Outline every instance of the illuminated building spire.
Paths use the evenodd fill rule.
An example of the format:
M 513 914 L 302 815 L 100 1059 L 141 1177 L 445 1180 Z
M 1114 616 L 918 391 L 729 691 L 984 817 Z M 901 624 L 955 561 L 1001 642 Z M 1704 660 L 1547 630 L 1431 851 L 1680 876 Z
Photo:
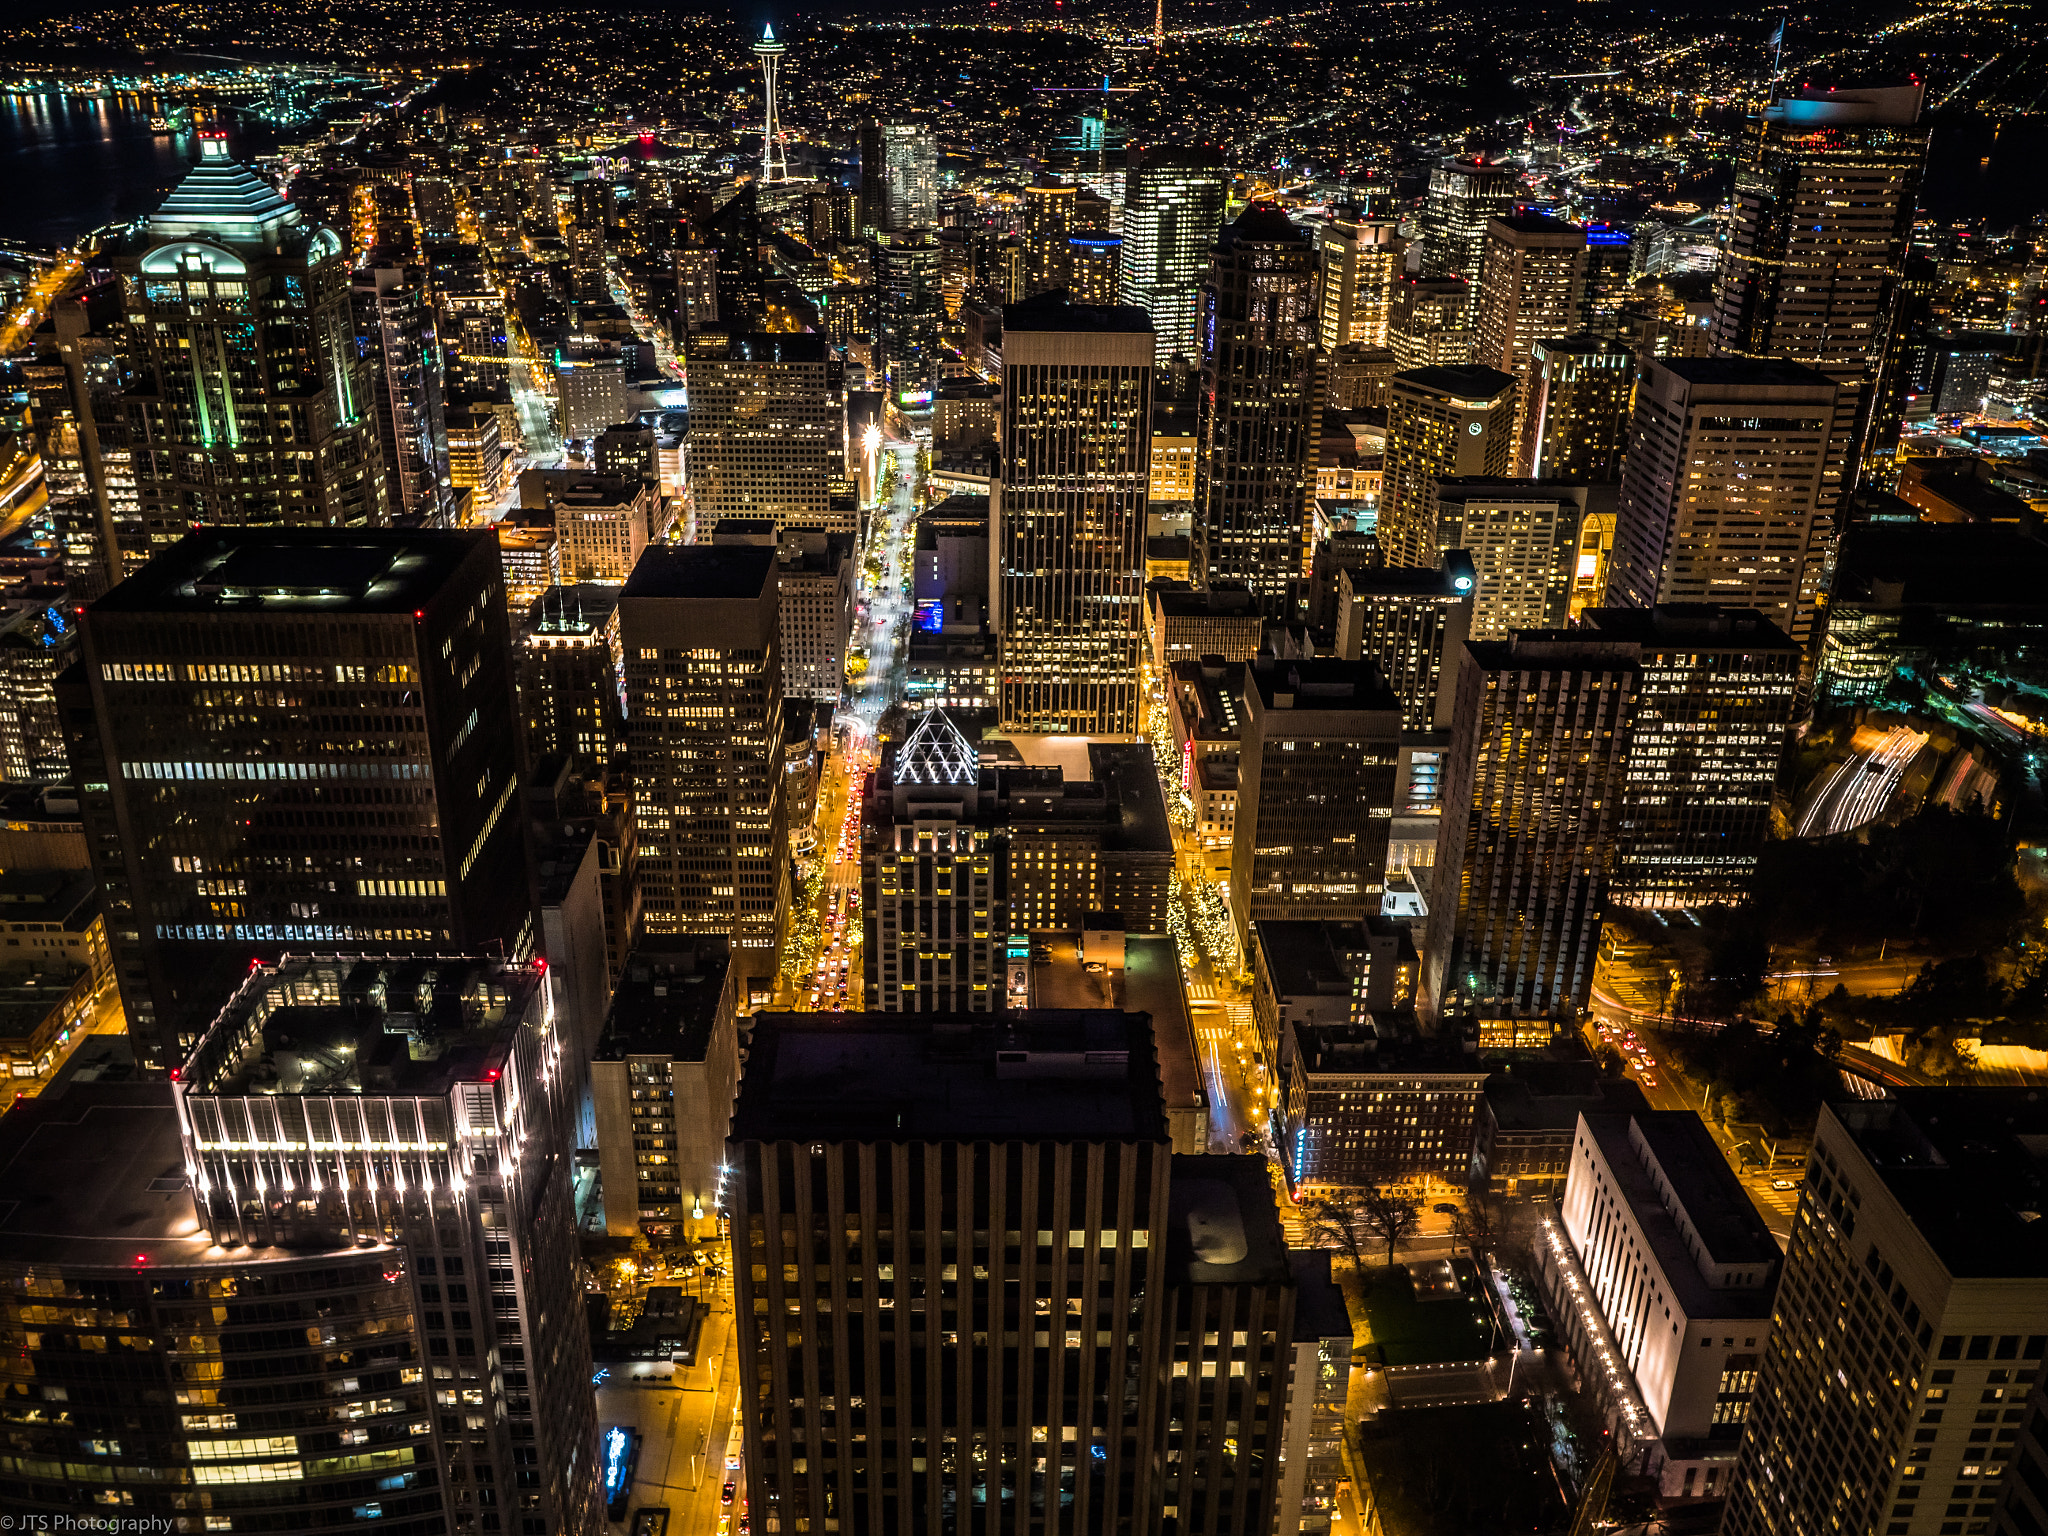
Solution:
M 777 76 L 780 59 L 787 49 L 775 37 L 771 24 L 765 25 L 763 37 L 752 46 L 761 64 L 765 90 L 764 135 L 762 155 L 762 185 L 785 184 L 789 179 L 777 101 Z

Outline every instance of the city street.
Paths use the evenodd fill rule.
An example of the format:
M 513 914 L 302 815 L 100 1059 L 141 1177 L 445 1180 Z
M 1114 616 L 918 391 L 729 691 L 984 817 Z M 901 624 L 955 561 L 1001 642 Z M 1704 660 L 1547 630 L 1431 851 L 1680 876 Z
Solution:
M 875 766 L 875 736 L 884 711 L 904 695 L 904 667 L 913 602 L 904 592 L 911 580 L 919 441 L 887 441 L 878 450 L 894 457 L 896 468 L 894 491 L 872 514 L 873 522 L 857 567 L 851 653 L 866 652 L 866 667 L 851 684 L 835 719 L 832 752 L 824 768 L 815 816 L 816 855 L 830 860 L 829 873 L 818 899 L 819 947 L 811 972 L 798 977 L 790 1007 L 858 1010 L 863 1004 L 860 975 L 860 909 L 861 862 L 859 791 L 867 773 Z
M 643 1436 L 626 1520 L 610 1528 L 625 1530 L 633 1512 L 659 1506 L 670 1510 L 669 1536 L 724 1536 L 737 1505 L 725 1506 L 721 1492 L 726 1481 L 743 1484 L 738 1467 L 742 1447 L 736 1416 L 737 1349 L 731 1301 L 725 1299 L 705 1324 L 697 1366 L 676 1369 L 671 1385 L 604 1384 L 596 1390 L 600 1434 L 616 1424 L 632 1428 Z

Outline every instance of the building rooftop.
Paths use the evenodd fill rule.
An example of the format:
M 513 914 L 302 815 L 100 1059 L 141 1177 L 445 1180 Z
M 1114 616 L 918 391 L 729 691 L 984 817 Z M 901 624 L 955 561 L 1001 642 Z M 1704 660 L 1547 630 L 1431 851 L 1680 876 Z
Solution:
M 1516 388 L 1515 376 L 1483 365 L 1442 365 L 1407 370 L 1394 374 L 1392 384 L 1397 388 L 1404 385 L 1450 395 L 1465 400 L 1491 401 Z
M 1689 1318 L 1767 1316 L 1781 1251 L 1698 1116 L 1690 1111 L 1651 1111 L 1646 1114 L 1587 1114 L 1581 1118 L 1670 1286 L 1674 1302 Z M 1702 1259 L 1717 1265 L 1754 1265 L 1765 1278 L 1757 1287 L 1738 1289 L 1712 1286 L 1700 1268 Z M 1689 1235 L 1697 1234 L 1701 1258 L 1696 1256 Z
M 1497 216 L 1490 220 L 1490 225 L 1500 225 L 1517 234 L 1539 234 L 1583 237 L 1585 233 L 1583 227 L 1561 218 L 1537 212 L 1522 212 L 1504 216 Z
M 98 913 L 98 885 L 90 870 L 19 868 L 0 871 L 0 923 L 17 922 L 60 923 L 70 930 L 83 931 Z
M 543 974 L 539 968 L 465 956 L 421 958 L 328 955 L 253 966 L 243 984 L 203 1036 L 180 1074 L 188 1095 L 371 1095 L 444 1097 L 458 1081 L 492 1081 L 504 1071 L 511 1043 Z
M 152 240 L 215 234 L 233 243 L 269 243 L 281 230 L 301 223 L 301 211 L 246 165 L 222 159 L 205 159 L 192 168 L 148 220 L 147 233 Z
M 1364 952 L 1375 942 L 1393 945 L 1397 963 L 1415 963 L 1416 953 L 1408 927 L 1384 917 L 1371 915 L 1347 922 L 1310 919 L 1257 919 L 1251 924 L 1253 940 L 1263 959 L 1263 966 L 1278 996 L 1330 992 L 1350 993 L 1353 983 L 1341 951 Z
M 1184 583 L 1162 581 L 1151 586 L 1151 599 L 1155 609 L 1162 617 L 1221 618 L 1263 621 L 1263 614 L 1256 594 L 1247 587 L 1226 584 L 1200 591 Z
M 1173 1157 L 1169 1188 L 1169 1231 L 1167 1235 L 1166 1275 L 1168 1284 L 1286 1283 L 1293 1278 L 1266 1160 L 1259 1156 L 1182 1155 Z
M 594 1060 L 615 1061 L 634 1055 L 660 1056 L 681 1061 L 703 1061 L 715 1032 L 730 970 L 730 943 L 724 936 L 658 936 L 644 941 L 628 954 L 625 970 L 613 997 Z
M 1127 851 L 1152 851 L 1172 856 L 1174 845 L 1150 743 L 1091 742 L 1087 748 L 1092 780 L 1103 787 L 1118 817 L 1120 837 L 1118 846 Z
M 1747 650 L 1796 651 L 1802 649 L 1758 610 L 1706 604 L 1668 604 L 1646 609 L 1592 609 L 1581 615 L 1581 623 L 1613 638 L 1631 640 L 1650 648 L 1684 644 L 1707 650 L 1737 647 Z
M 0 1264 L 131 1269 L 139 1263 L 152 1268 L 299 1257 L 299 1253 L 270 1249 L 239 1249 L 230 1257 L 201 1230 L 188 1186 L 178 1117 L 169 1084 L 71 1081 L 13 1105 L 0 1125 Z
M 1020 302 L 1003 306 L 1003 324 L 1005 332 L 1074 332 L 1153 333 L 1153 326 L 1149 312 L 1140 306 L 1117 305 L 1107 306 L 1081 305 L 1070 302 L 1066 289 L 1055 289 Z
M 1247 665 L 1244 675 L 1246 694 L 1257 693 L 1262 712 L 1287 711 L 1298 713 L 1346 713 L 1384 711 L 1398 718 L 1401 706 L 1376 665 L 1368 660 L 1349 661 L 1333 657 L 1282 659 L 1262 654 Z
M 1269 203 L 1252 203 L 1244 208 L 1236 220 L 1224 226 L 1219 235 L 1218 249 L 1227 249 L 1240 242 L 1273 243 L 1304 245 L 1310 243 L 1311 235 L 1307 228 L 1295 223 L 1280 206 Z
M 396 614 L 420 610 L 432 599 L 479 546 L 490 546 L 496 558 L 495 536 L 490 530 L 357 530 L 264 528 L 211 528 L 189 535 L 158 555 L 91 605 L 93 613 L 276 612 L 302 617 L 310 613 Z
M 1597 1063 L 1581 1047 L 1575 1059 L 1521 1059 L 1498 1066 L 1485 1083 L 1485 1101 L 1495 1123 L 1503 1133 L 1555 1132 L 1570 1135 L 1582 1114 L 1617 1113 L 1647 1113 L 1651 1106 L 1632 1080 L 1603 1078 Z
M 1834 384 L 1826 375 L 1804 365 L 1789 360 L 1697 356 L 1693 357 L 1661 357 L 1650 360 L 1650 368 L 1664 368 L 1695 387 L 1794 387 L 1832 392 Z
M 1146 1018 L 1110 1010 L 1066 1011 L 1030 1010 L 992 1016 L 984 1014 L 756 1013 L 729 1138 L 736 1142 L 822 1139 L 892 1142 L 1007 1139 L 1168 1141 L 1159 1074 Z
M 587 637 L 602 631 L 616 612 L 622 588 L 615 584 L 603 583 L 579 583 L 550 587 L 529 606 L 525 628 L 529 635 L 548 637 Z
M 822 364 L 827 361 L 827 339 L 819 334 L 806 332 L 736 333 L 731 338 L 724 360 L 737 362 L 791 364 L 807 363 Z M 715 355 L 707 360 L 714 362 L 721 361 Z
M 1347 1304 L 1341 1289 L 1331 1276 L 1332 1251 L 1326 1249 L 1292 1249 L 1286 1257 L 1296 1285 L 1296 1302 L 1294 1318 L 1294 1340 L 1299 1343 L 1314 1340 L 1336 1340 L 1345 1342 L 1346 1352 L 1355 1335 Z
M 1828 1106 L 1952 1277 L 1959 1279 L 2037 1279 L 2048 1276 L 2048 1114 L 2048 1096 L 2027 1088 L 1910 1088 L 1884 1100 L 1847 1102 Z
M 2048 621 L 2048 545 L 2017 527 L 1999 525 L 1915 523 L 1862 523 L 1851 528 L 1844 539 L 1830 602 L 1887 609 L 1922 606 L 1943 609 L 2029 608 Z
M 686 598 L 723 600 L 757 598 L 767 590 L 776 577 L 776 551 L 772 546 L 699 544 L 682 546 L 650 545 L 639 558 L 622 591 L 623 598 Z

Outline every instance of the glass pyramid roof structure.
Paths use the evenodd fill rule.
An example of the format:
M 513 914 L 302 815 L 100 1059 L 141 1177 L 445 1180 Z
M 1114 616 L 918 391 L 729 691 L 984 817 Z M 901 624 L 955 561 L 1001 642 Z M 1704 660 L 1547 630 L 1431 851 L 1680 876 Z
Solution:
M 979 758 L 973 743 L 937 707 L 926 711 L 896 754 L 895 779 L 900 784 L 975 786 L 979 777 Z

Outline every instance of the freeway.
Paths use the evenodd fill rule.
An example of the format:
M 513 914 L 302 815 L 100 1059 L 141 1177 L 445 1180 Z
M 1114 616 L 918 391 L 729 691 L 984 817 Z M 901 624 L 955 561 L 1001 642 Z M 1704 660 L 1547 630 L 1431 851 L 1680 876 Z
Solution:
M 1800 820 L 1797 834 L 1805 838 L 1849 832 L 1881 815 L 1915 757 L 1928 741 L 1927 734 L 1895 725 L 1881 734 L 1859 729 L 1853 754 L 1832 771 Z

